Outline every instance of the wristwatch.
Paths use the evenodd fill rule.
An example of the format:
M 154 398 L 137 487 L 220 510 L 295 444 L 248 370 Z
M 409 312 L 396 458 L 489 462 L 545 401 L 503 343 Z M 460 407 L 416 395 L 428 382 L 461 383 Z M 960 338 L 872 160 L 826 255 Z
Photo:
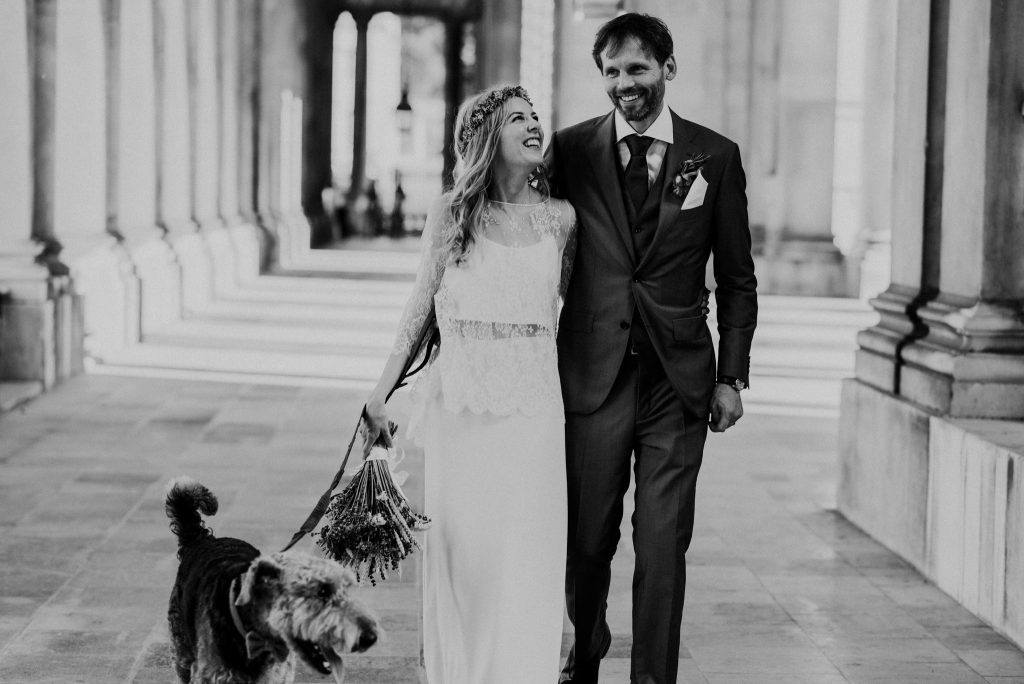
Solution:
M 739 392 L 747 388 L 748 385 L 741 379 L 731 376 L 720 375 L 717 380 L 717 384 L 723 384 L 728 386 Z

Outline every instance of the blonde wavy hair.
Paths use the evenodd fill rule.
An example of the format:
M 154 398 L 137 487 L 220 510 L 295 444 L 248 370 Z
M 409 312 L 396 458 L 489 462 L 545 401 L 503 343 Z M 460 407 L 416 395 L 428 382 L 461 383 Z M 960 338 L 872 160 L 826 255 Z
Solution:
M 519 97 L 532 104 L 525 90 L 519 85 L 508 85 L 478 93 L 463 102 L 457 114 L 454 135 L 455 162 L 452 187 L 444 196 L 448 211 L 448 219 L 445 224 L 444 242 L 451 263 L 461 264 L 474 240 L 475 227 L 480 224 L 492 178 L 493 163 L 498 152 L 505 119 L 505 106 L 509 99 Z M 544 194 L 549 194 L 542 164 L 531 175 L 529 183 Z

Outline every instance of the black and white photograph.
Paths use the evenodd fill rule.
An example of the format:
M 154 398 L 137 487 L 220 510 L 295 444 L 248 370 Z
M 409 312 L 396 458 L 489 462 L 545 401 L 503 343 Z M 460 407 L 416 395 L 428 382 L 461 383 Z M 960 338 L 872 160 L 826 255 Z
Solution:
M 1024 684 L 1024 0 L 0 0 L 0 684 Z

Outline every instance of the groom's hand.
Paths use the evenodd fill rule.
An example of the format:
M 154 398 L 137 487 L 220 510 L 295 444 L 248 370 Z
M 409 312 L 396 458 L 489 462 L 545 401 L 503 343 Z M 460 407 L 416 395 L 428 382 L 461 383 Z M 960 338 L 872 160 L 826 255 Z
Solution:
M 716 384 L 713 393 L 711 404 L 711 417 L 709 425 L 712 432 L 723 432 L 736 423 L 743 414 L 742 402 L 738 391 L 726 384 Z

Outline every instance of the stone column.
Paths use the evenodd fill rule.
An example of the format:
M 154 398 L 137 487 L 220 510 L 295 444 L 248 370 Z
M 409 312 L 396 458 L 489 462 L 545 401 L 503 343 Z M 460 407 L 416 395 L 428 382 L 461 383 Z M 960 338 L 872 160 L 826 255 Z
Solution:
M 481 88 L 487 88 L 506 83 L 518 83 L 520 79 L 522 8 L 522 0 L 504 0 L 500 2 L 482 2 L 482 13 L 478 27 L 477 54 L 478 81 Z
M 935 93 L 935 72 L 941 73 L 944 62 L 944 23 L 930 12 L 929 4 L 911 0 L 901 0 L 894 4 L 879 2 L 864 38 L 870 52 L 880 53 L 868 60 L 865 75 L 868 86 L 889 93 L 889 98 L 869 98 L 865 103 L 865 154 L 861 168 L 864 206 L 862 214 L 878 224 L 892 227 L 891 285 L 870 303 L 880 315 L 880 323 L 859 333 L 855 378 L 843 382 L 839 443 L 842 465 L 837 498 L 843 514 L 920 568 L 925 553 L 924 533 L 927 516 L 928 415 L 896 396 L 899 391 L 900 350 L 917 330 L 912 310 L 921 295 L 923 274 L 926 176 L 925 140 L 929 133 L 929 93 Z
M 367 70 L 367 37 L 369 22 L 373 15 L 368 12 L 352 12 L 356 27 L 355 75 L 354 79 L 353 112 L 352 168 L 350 178 L 350 183 L 346 200 L 350 211 L 364 190 L 365 180 L 366 154 Z
M 444 52 L 446 69 L 444 90 L 445 96 L 445 118 L 444 129 L 442 187 L 450 187 L 455 164 L 454 143 L 454 128 L 459 107 L 463 98 L 463 80 L 461 54 L 464 43 L 463 36 L 464 22 L 456 20 L 446 20 L 445 25 L 445 41 Z
M 280 239 L 280 218 L 275 211 L 273 192 L 277 148 L 274 142 L 278 124 L 279 96 L 277 88 L 281 74 L 281 46 L 275 34 L 280 32 L 274 10 L 281 11 L 281 6 L 271 7 L 263 0 L 251 0 L 248 9 L 253 23 L 251 47 L 253 51 L 249 67 L 253 70 L 252 80 L 253 152 L 252 201 L 258 224 L 270 237 L 273 252 L 277 252 Z M 276 255 L 271 255 L 269 259 L 276 259 Z
M 107 119 L 104 16 L 101 0 L 78 0 L 57 3 L 57 45 L 54 135 L 54 172 L 53 225 L 65 247 L 64 258 L 69 259 L 80 257 L 97 246 L 106 237 L 107 159 L 106 133 Z
M 302 140 L 302 186 L 301 207 L 311 226 L 311 246 L 326 245 L 334 239 L 331 217 L 327 216 L 322 198 L 325 189 L 333 189 L 331 159 L 334 41 L 334 31 L 338 15 L 327 3 L 308 3 L 305 7 L 305 23 L 306 39 L 303 52 L 307 75 L 305 90 L 307 96 L 302 125 L 305 133 Z
M 223 276 L 216 269 L 224 264 L 214 258 L 214 247 L 225 242 L 225 227 L 220 214 L 220 170 L 222 137 L 220 106 L 220 72 L 218 66 L 218 43 L 225 39 L 218 31 L 218 20 L 221 14 L 217 4 L 198 0 L 188 0 L 186 7 L 187 41 L 188 48 L 189 118 L 191 133 L 190 195 L 192 199 L 192 218 L 199 230 L 198 238 L 189 238 L 191 258 L 182 260 L 183 265 L 192 264 L 192 268 L 184 272 L 183 293 L 186 312 L 200 308 L 214 296 L 214 283 Z M 226 276 L 233 277 L 233 264 L 228 264 Z M 180 248 L 184 248 L 186 243 L 180 243 Z
M 71 270 L 76 298 L 82 312 L 82 320 L 74 320 L 58 346 L 75 348 L 71 358 L 72 371 L 78 371 L 81 366 L 81 329 L 84 325 L 85 348 L 100 357 L 114 345 L 123 342 L 124 310 L 115 237 L 110 231 L 109 201 L 114 198 L 114 190 L 108 187 L 112 178 L 110 147 L 107 137 L 116 121 L 109 118 L 110 93 L 116 90 L 116 79 L 110 79 L 108 27 L 117 21 L 116 4 L 103 0 L 86 0 L 79 2 L 57 4 L 57 41 L 55 121 L 54 126 L 55 155 L 53 207 L 55 228 L 64 247 L 61 258 Z
M 266 214 L 261 214 L 261 170 L 260 161 L 264 156 L 262 131 L 265 117 L 262 106 L 263 77 L 261 73 L 265 44 L 263 26 L 263 0 L 235 0 L 237 4 L 234 20 L 237 26 L 237 66 L 238 72 L 234 95 L 238 110 L 238 145 L 236 183 L 240 215 L 246 228 L 243 234 L 258 241 L 259 254 L 258 271 L 265 269 L 276 257 L 276 237 L 270 229 Z M 235 247 L 252 247 L 252 239 L 248 239 Z M 241 231 L 233 231 L 233 235 L 239 236 Z
M 895 46 L 896 83 L 891 127 L 879 132 L 892 140 L 891 179 L 886 207 L 892 221 L 892 285 L 871 304 L 882 314 L 880 324 L 860 334 L 856 378 L 844 382 L 841 408 L 839 506 L 844 515 L 909 561 L 956 600 L 1020 644 L 1024 644 L 1024 525 L 1024 490 L 1017 485 L 1024 462 L 1024 250 L 1024 126 L 1020 85 L 1024 80 L 1024 5 L 993 0 L 969 2 L 900 0 L 889 31 Z
M 260 246 L 256 228 L 242 218 L 239 191 L 240 157 L 242 130 L 242 113 L 245 107 L 240 98 L 239 82 L 241 75 L 239 0 L 222 0 L 215 5 L 214 34 L 217 38 L 215 47 L 216 99 L 218 152 L 216 186 L 217 212 L 223 229 L 203 232 L 213 263 L 214 293 L 229 293 L 240 282 L 258 274 Z
M 190 0 L 186 6 L 187 26 L 189 89 L 189 117 L 192 147 L 191 180 L 192 216 L 201 231 L 209 231 L 222 226 L 219 210 L 219 168 L 221 140 L 219 126 L 220 120 L 217 45 L 222 39 L 218 31 L 218 12 L 216 4 L 199 0 Z
M 116 186 L 115 205 L 109 210 L 114 222 L 114 228 L 130 258 L 130 264 L 122 263 L 121 281 L 125 284 L 125 334 L 128 342 L 138 341 L 145 332 L 151 332 L 180 317 L 180 270 L 173 252 L 163 238 L 164 230 L 158 223 L 158 155 L 156 82 L 157 39 L 155 21 L 155 2 L 121 1 L 118 5 L 116 28 L 116 63 L 110 66 L 117 93 L 111 116 L 117 121 L 115 159 L 109 162 L 116 176 L 111 182 Z
M 929 111 L 936 111 L 928 102 L 944 91 L 945 46 L 942 16 L 931 17 L 932 24 L 939 22 L 929 43 L 930 7 L 913 0 L 896 3 L 880 0 L 870 5 L 874 19 L 868 26 L 865 87 L 884 95 L 865 99 L 863 147 L 858 171 L 861 177 L 860 204 L 857 213 L 863 217 L 866 233 L 891 232 L 890 286 L 870 302 L 881 318 L 877 325 L 859 334 L 856 362 L 857 379 L 884 391 L 899 393 L 899 352 L 918 329 L 914 312 L 929 285 L 923 280 L 925 259 L 926 138 L 931 150 L 940 150 L 941 121 L 929 120 Z
M 863 163 L 865 157 L 874 159 L 865 148 L 865 130 L 874 128 L 866 120 L 866 108 L 891 103 L 891 90 L 889 98 L 874 97 L 875 82 L 868 79 L 868 62 L 877 54 L 884 53 L 888 57 L 893 51 L 883 49 L 888 43 L 870 41 L 867 37 L 880 24 L 885 25 L 895 9 L 893 2 L 880 9 L 873 3 L 862 0 L 839 0 L 836 71 L 837 71 L 832 199 L 832 227 L 837 246 L 855 262 L 862 261 L 869 245 L 884 244 L 887 249 L 889 236 L 888 224 L 878 230 L 879 237 L 865 225 L 865 183 L 871 179 L 865 178 Z M 888 282 L 888 250 L 884 249 L 884 272 L 870 279 L 868 294 L 874 295 L 883 290 Z M 865 292 L 865 284 L 860 277 L 860 270 L 852 266 L 847 270 L 849 292 Z M 890 178 L 882 169 L 874 168 L 875 174 Z M 886 136 L 879 136 L 887 145 L 892 143 Z M 872 98 L 867 96 L 872 88 Z
M 34 124 L 33 108 L 35 60 L 29 55 L 34 33 L 26 27 L 38 27 L 39 18 L 27 15 L 26 8 L 34 7 L 23 0 L 0 0 L 0 13 L 5 19 L 0 25 L 0 108 L 0 158 L 0 210 L 0 380 L 31 381 L 40 388 L 51 385 L 56 378 L 53 320 L 54 302 L 52 291 L 61 287 L 59 280 L 52 282 L 48 269 L 37 261 L 45 244 L 33 238 L 34 176 L 33 172 Z M 36 55 L 55 50 L 52 28 L 40 31 L 44 40 L 36 40 L 30 51 Z M 41 9 L 47 10 L 46 21 L 55 21 L 53 5 L 43 4 Z
M 1024 76 L 1024 4 L 989 1 L 981 3 L 951 3 L 949 9 L 949 49 L 942 187 L 941 245 L 938 279 L 940 295 L 920 310 L 920 317 L 928 330 L 926 337 L 905 347 L 901 393 L 919 404 L 953 417 L 1024 419 L 1024 267 L 1024 112 L 1020 89 Z
M 198 308 L 208 299 L 210 279 L 210 261 L 198 231 L 200 226 L 196 219 L 196 202 L 198 161 L 196 144 L 199 101 L 195 63 L 196 44 L 199 39 L 194 30 L 196 26 L 192 18 L 195 7 L 191 0 L 156 0 L 154 7 L 154 29 L 157 39 L 157 88 L 156 93 L 158 168 L 157 189 L 158 222 L 166 231 L 165 238 L 174 251 L 181 270 L 179 293 L 183 315 Z M 212 202 L 204 199 L 204 211 L 213 212 Z
M 754 80 L 757 91 L 751 105 L 756 114 L 768 120 L 756 125 L 754 139 L 767 148 L 760 154 L 762 170 L 768 174 L 767 184 L 755 175 L 751 179 L 751 214 L 762 217 L 765 234 L 763 255 L 756 258 L 760 291 L 771 293 L 843 296 L 848 294 L 845 260 L 835 244 L 831 226 L 832 177 L 836 86 L 836 38 L 838 30 L 838 3 L 813 0 L 778 0 L 755 4 L 755 73 L 765 72 L 768 82 Z

